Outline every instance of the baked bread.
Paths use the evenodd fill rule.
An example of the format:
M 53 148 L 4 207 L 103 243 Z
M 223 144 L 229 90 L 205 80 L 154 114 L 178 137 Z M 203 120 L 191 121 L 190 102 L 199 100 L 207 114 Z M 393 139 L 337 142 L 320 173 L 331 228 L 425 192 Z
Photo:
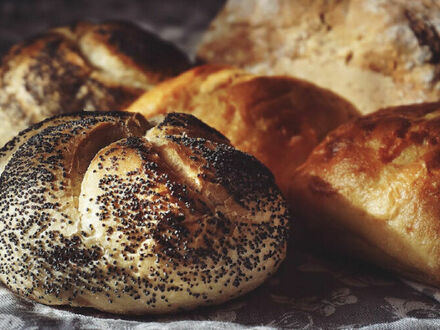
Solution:
M 340 124 L 356 116 L 357 112 L 351 104 L 333 93 L 301 80 L 284 77 L 272 77 L 256 76 L 241 70 L 225 66 L 207 65 L 192 69 L 171 80 L 165 82 L 143 95 L 129 107 L 127 111 L 140 112 L 147 118 L 160 114 L 174 111 L 191 113 L 226 136 L 236 148 L 251 154 L 261 161 L 272 171 L 281 190 L 286 193 L 294 169 L 305 160 L 310 152 L 325 135 Z
M 93 307 L 108 312 L 125 314 L 160 313 L 219 303 L 250 291 L 275 272 L 285 256 L 288 231 L 288 217 L 285 202 L 270 172 L 256 159 L 233 148 L 223 136 L 191 115 L 173 114 L 149 123 L 141 115 L 118 112 L 83 112 L 52 118 L 30 128 L 9 143 L 0 151 L 2 166 L 0 187 L 0 280 L 17 294 L 45 304 Z
M 339 94 L 351 102 L 365 115 L 383 107 L 414 103 L 440 100 L 440 0 L 423 0 L 419 1 L 401 0 L 380 1 L 372 0 L 271 0 L 229 0 L 204 36 L 198 51 L 199 56 L 204 62 L 234 65 L 258 74 L 289 75 L 305 79 Z
M 327 249 L 334 247 L 341 251 L 367 259 L 383 267 L 418 280 L 440 286 L 440 115 L 440 102 L 389 108 L 345 124 L 333 131 L 313 152 L 306 162 L 298 170 L 294 178 L 289 197 L 297 218 L 315 237 L 312 242 L 322 242 Z
M 29 125 L 54 115 L 84 110 L 118 110 L 126 106 L 143 92 L 163 80 L 178 74 L 189 67 L 189 62 L 186 56 L 173 45 L 134 25 L 122 22 L 109 22 L 98 24 L 80 22 L 69 26 L 52 29 L 13 47 L 5 57 L 0 70 L 0 146 Z

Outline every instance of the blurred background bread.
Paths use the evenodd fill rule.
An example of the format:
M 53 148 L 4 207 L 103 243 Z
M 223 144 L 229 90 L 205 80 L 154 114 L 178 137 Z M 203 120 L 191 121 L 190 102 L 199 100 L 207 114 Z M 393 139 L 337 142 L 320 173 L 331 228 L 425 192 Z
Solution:
M 340 124 L 358 115 L 357 110 L 347 101 L 331 92 L 304 81 L 287 77 L 271 77 L 254 75 L 232 67 L 217 65 L 205 65 L 190 70 L 177 77 L 162 83 L 143 95 L 125 110 L 132 112 L 138 112 L 149 118 L 167 112 L 178 112 L 191 113 L 226 136 L 236 148 L 251 154 L 260 160 L 274 173 L 277 183 L 283 192 L 286 192 L 295 168 L 304 161 L 312 150 L 329 132 Z
M 423 282 L 440 286 L 440 103 L 427 103 L 385 109 L 342 125 L 327 136 L 298 170 L 290 187 L 289 197 L 295 217 L 308 230 L 310 246 L 320 244 L 326 251 L 336 248 L 344 254 L 359 256 L 379 265 Z
M 204 62 L 235 65 L 258 74 L 289 75 L 305 79 L 340 94 L 355 105 L 363 113 L 369 113 L 383 107 L 405 104 L 440 100 L 440 0 L 409 1 L 405 0 L 378 1 L 374 0 L 271 0 L 229 0 L 213 22 L 200 45 L 198 56 Z
M 84 110 L 118 110 L 126 106 L 142 93 L 161 81 L 177 74 L 190 67 L 190 63 L 186 55 L 172 44 L 130 23 L 110 21 L 100 24 L 94 24 L 86 22 L 79 22 L 66 27 L 54 28 L 13 46 L 3 60 L 0 72 L 0 144 L 4 144 L 19 131 L 31 124 L 53 115 Z

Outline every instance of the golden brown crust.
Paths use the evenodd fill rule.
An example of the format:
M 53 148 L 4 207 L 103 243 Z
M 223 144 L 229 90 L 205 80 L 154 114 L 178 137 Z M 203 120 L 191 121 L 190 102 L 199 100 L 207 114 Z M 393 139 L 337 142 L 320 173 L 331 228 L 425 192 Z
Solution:
M 285 256 L 288 232 L 287 208 L 270 172 L 256 159 L 233 148 L 221 134 L 188 114 L 169 114 L 153 127 L 138 114 L 126 113 L 85 112 L 77 114 L 60 116 L 33 127 L 0 152 L 7 161 L 0 178 L 0 280 L 17 294 L 45 304 L 92 307 L 105 311 L 124 314 L 161 313 L 219 303 L 250 291 L 275 272 Z
M 0 144 L 4 144 L 7 140 L 32 123 L 38 122 L 50 116 L 84 110 L 119 110 L 127 105 L 143 92 L 159 82 L 175 75 L 189 67 L 189 62 L 185 55 L 172 45 L 130 23 L 110 22 L 99 24 L 80 22 L 69 26 L 52 29 L 13 47 L 5 57 L 0 72 L 0 117 L 3 129 L 0 138 Z
M 235 147 L 253 155 L 271 169 L 282 191 L 286 191 L 292 171 L 303 162 L 316 144 L 323 139 L 327 132 L 351 118 L 357 116 L 357 112 L 351 104 L 332 93 L 300 80 L 284 77 L 274 77 L 256 76 L 228 66 L 207 65 L 190 70 L 179 76 L 163 83 L 142 96 L 127 109 L 128 111 L 139 112 L 148 118 L 159 114 L 173 111 L 191 113 L 219 131 L 227 137 Z
M 313 152 L 305 164 L 301 166 L 296 174 L 288 197 L 298 216 L 308 228 L 331 246 L 335 245 L 345 252 L 364 257 L 384 267 L 425 282 L 440 285 L 440 206 L 439 202 L 440 172 L 440 102 L 384 109 L 343 125 L 331 133 Z
M 199 57 L 207 63 L 230 64 L 261 74 L 290 75 L 307 80 L 337 93 L 351 102 L 363 113 L 370 113 L 380 108 L 405 104 L 436 101 L 440 98 L 440 82 L 439 78 L 440 60 L 440 0 L 390 0 L 386 1 L 366 0 L 306 0 L 229 0 L 204 36 L 198 51 Z

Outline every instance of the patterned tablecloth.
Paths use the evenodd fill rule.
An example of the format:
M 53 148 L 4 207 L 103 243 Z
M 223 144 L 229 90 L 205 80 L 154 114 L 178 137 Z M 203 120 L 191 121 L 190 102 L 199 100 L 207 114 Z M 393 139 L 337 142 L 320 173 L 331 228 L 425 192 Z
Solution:
M 170 329 L 195 329 L 266 328 L 290 328 L 309 329 L 322 328 L 329 329 L 350 328 L 387 329 L 440 328 L 440 291 L 399 279 L 366 265 L 327 260 L 307 253 L 291 252 L 277 274 L 261 287 L 245 296 L 219 306 L 209 307 L 186 313 L 157 317 L 124 317 L 103 313 L 90 309 L 55 308 L 29 302 L 16 297 L 4 287 L 0 287 L 0 329 L 147 329 L 165 328 Z M 33 0 L 1 0 L 0 5 L 0 56 L 13 43 L 49 27 L 68 23 L 76 19 L 131 19 L 144 27 L 155 31 L 165 38 L 175 42 L 192 56 L 202 32 L 221 5 L 223 0 L 169 0 L 165 1 L 81 0 L 73 1 Z
M 302 253 L 290 251 L 289 255 L 277 274 L 261 287 L 247 295 L 222 305 L 202 308 L 195 311 L 165 316 L 122 317 L 89 309 L 57 308 L 29 302 L 16 297 L 5 288 L 0 288 L 0 329 L 31 329 L 35 328 L 52 329 L 155 329 L 159 328 L 176 329 L 230 329 L 251 327 L 260 328 L 331 329 L 359 328 L 366 327 L 370 329 L 398 329 L 429 328 L 438 329 L 440 325 L 440 305 L 434 298 L 440 298 L 439 293 L 432 289 L 409 282 L 404 282 L 370 266 L 354 263 L 349 264 L 333 260 L 328 260 Z

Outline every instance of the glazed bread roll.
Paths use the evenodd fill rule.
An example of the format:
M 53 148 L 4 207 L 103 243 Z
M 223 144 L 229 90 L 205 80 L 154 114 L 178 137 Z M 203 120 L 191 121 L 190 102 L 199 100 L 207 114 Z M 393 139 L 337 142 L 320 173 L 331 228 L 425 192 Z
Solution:
M 234 65 L 257 74 L 290 75 L 307 80 L 337 93 L 351 102 L 365 115 L 383 107 L 440 100 L 440 81 L 437 76 L 440 69 L 440 2 L 436 0 L 391 0 L 387 1 L 365 0 L 229 0 L 204 36 L 197 54 L 204 62 Z
M 109 22 L 98 24 L 80 22 L 69 26 L 52 29 L 13 47 L 5 57 L 0 70 L 0 146 L 29 125 L 54 115 L 84 110 L 119 110 L 127 105 L 143 92 L 163 80 L 178 74 L 189 67 L 189 62 L 186 56 L 171 44 L 132 24 L 121 22 Z
M 139 112 L 148 118 L 158 114 L 176 111 L 191 113 L 225 135 L 236 148 L 251 154 L 265 164 L 274 174 L 277 184 L 286 193 L 294 169 L 305 160 L 314 147 L 323 139 L 328 132 L 347 120 L 357 116 L 357 110 L 348 102 L 329 91 L 322 89 L 304 81 L 286 77 L 269 77 L 252 75 L 242 70 L 226 66 L 208 65 L 192 69 L 171 80 L 166 81 L 143 95 L 129 107 L 126 111 Z
M 293 181 L 289 197 L 295 208 L 295 215 L 316 238 L 313 242 L 323 242 L 326 249 L 336 247 L 341 251 L 365 258 L 385 268 L 418 280 L 440 286 L 440 204 L 439 200 L 440 174 L 440 102 L 385 109 L 343 125 L 331 133 L 313 152 L 306 162 L 298 170 Z
M 285 202 L 270 172 L 256 159 L 233 148 L 225 137 L 191 115 L 172 114 L 148 123 L 141 115 L 118 112 L 83 112 L 49 119 L 24 131 L 1 150 L 0 205 L 0 280 L 17 294 L 44 304 L 92 307 L 103 311 L 125 314 L 158 313 L 194 308 L 203 305 L 219 303 L 250 291 L 275 272 L 285 256 L 288 231 L 288 217 Z

